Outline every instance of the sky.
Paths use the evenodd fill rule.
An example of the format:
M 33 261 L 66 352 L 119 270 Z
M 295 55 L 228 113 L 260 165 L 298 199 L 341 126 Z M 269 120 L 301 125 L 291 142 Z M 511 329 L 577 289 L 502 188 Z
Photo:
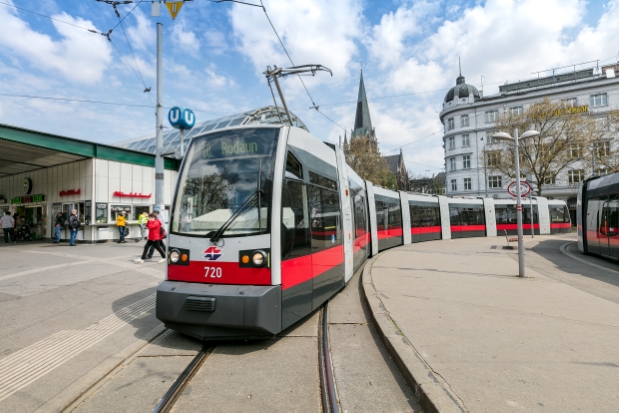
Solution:
M 466 81 L 482 90 L 485 96 L 497 93 L 500 84 L 536 77 L 533 72 L 591 61 L 607 64 L 618 62 L 619 47 L 613 44 L 619 29 L 619 5 L 616 1 L 544 0 L 431 1 L 377 0 L 263 0 L 265 10 L 245 4 L 204 0 L 187 1 L 174 21 L 163 6 L 160 17 L 151 17 L 151 1 L 138 1 L 118 6 L 119 19 L 112 5 L 94 0 L 0 0 L 0 123 L 102 143 L 116 142 L 155 133 L 154 103 L 156 98 L 156 24 L 163 23 L 163 107 L 181 106 L 193 109 L 198 122 L 274 104 L 263 72 L 269 66 L 288 67 L 292 66 L 269 22 L 267 14 L 295 65 L 322 64 L 333 72 L 303 78 L 311 99 L 297 77 L 283 78 L 282 89 L 289 107 L 318 139 L 335 143 L 353 128 L 361 67 L 363 73 L 372 121 L 383 155 L 397 154 L 401 147 L 407 167 L 413 174 L 430 175 L 443 171 L 442 128 L 439 117 L 445 93 L 456 83 L 459 58 Z M 261 0 L 243 0 L 259 5 Z M 309 108 L 316 104 L 320 111 Z

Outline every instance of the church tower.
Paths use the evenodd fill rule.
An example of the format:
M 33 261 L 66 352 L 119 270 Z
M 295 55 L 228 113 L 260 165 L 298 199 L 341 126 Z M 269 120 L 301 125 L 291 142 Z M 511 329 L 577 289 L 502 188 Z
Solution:
M 351 142 L 356 139 L 362 138 L 368 140 L 369 147 L 377 151 L 377 141 L 374 128 L 372 126 L 369 110 L 364 84 L 362 70 L 361 72 L 358 96 L 355 119 L 354 128 L 351 132 Z

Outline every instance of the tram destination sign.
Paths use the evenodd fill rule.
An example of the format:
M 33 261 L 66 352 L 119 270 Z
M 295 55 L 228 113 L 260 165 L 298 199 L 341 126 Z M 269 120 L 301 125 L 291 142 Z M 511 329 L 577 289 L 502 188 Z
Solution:
M 37 194 L 39 195 L 30 195 L 11 198 L 10 203 L 13 204 L 19 204 L 32 203 L 45 202 L 45 195 L 41 194 Z

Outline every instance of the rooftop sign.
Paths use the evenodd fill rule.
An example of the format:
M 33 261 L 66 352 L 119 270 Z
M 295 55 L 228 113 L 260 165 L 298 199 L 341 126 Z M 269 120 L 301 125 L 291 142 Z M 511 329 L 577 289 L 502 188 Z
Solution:
M 518 91 L 526 89 L 550 86 L 559 83 L 583 79 L 594 76 L 594 69 L 586 69 L 584 70 L 576 71 L 572 72 L 535 79 L 503 85 L 499 87 L 500 93 L 506 93 Z

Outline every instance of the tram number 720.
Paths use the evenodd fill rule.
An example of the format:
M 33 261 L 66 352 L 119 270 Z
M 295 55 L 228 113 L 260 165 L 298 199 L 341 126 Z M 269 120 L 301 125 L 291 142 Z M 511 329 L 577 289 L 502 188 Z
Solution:
M 205 278 L 221 278 L 222 276 L 222 268 L 218 267 L 210 267 L 206 266 L 208 267 L 204 267 L 205 271 Z

